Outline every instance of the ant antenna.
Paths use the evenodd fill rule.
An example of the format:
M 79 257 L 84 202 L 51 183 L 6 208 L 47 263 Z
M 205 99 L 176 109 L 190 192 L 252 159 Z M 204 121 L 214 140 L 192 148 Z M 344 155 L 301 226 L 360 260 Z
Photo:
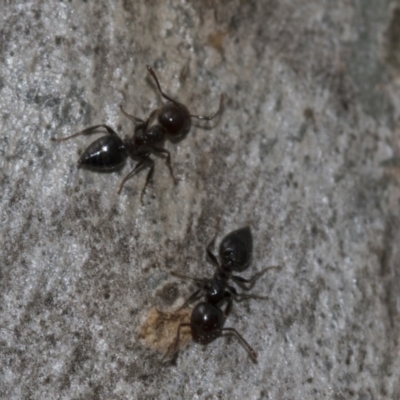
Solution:
M 217 112 L 210 116 L 208 116 L 194 115 L 190 114 L 190 117 L 195 118 L 202 120 L 206 120 L 208 121 L 213 119 L 218 115 L 219 115 L 222 110 L 223 102 L 224 98 L 224 94 L 221 94 L 220 97 L 219 107 L 217 111 Z
M 146 65 L 146 67 L 151 75 L 155 81 L 159 91 L 162 96 L 163 97 L 172 102 L 175 104 L 180 105 L 180 103 L 170 97 L 163 92 L 162 90 L 155 72 L 149 65 Z
M 161 87 L 155 72 L 152 67 L 151 68 L 149 65 L 145 65 L 151 75 L 155 81 L 159 91 L 162 96 L 163 97 L 168 100 L 180 106 L 181 106 L 181 104 L 164 93 L 161 89 Z M 190 117 L 208 121 L 213 119 L 222 111 L 222 107 L 224 98 L 224 94 L 221 94 L 220 97 L 219 107 L 217 111 L 217 112 L 210 116 L 194 115 L 190 114 Z

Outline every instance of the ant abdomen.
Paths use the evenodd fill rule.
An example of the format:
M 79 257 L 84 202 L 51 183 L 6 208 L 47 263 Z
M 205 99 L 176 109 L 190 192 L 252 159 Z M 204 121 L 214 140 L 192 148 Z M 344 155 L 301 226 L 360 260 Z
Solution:
M 78 166 L 83 168 L 100 172 L 112 172 L 122 167 L 128 157 L 128 155 L 123 142 L 118 136 L 103 136 L 93 142 L 84 152 L 81 156 L 78 162 Z
M 219 252 L 223 267 L 227 267 L 233 271 L 243 271 L 247 269 L 251 258 L 253 245 L 251 231 L 249 227 L 244 227 L 229 233 L 222 241 L 219 248 Z

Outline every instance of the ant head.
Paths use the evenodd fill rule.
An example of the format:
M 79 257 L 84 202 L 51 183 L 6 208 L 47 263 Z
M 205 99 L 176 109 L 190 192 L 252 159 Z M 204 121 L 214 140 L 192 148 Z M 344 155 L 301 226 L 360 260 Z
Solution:
M 183 105 L 175 102 L 170 102 L 172 103 L 166 104 L 161 110 L 158 119 L 160 124 L 173 141 L 178 140 L 186 136 L 190 129 L 191 125 L 191 119 L 190 114 L 187 108 Z
M 252 252 L 252 237 L 250 227 L 244 227 L 228 234 L 222 241 L 220 245 L 219 252 L 223 267 L 227 268 L 233 271 L 243 271 L 247 268 L 251 258 Z
M 224 95 L 221 95 L 220 100 L 220 105 L 218 110 L 215 114 L 211 116 L 191 115 L 187 107 L 170 97 L 162 91 L 159 81 L 155 72 L 151 66 L 147 65 L 147 69 L 153 78 L 162 97 L 170 102 L 170 104 L 165 105 L 160 111 L 158 118 L 159 123 L 165 128 L 167 134 L 169 135 L 172 142 L 176 142 L 183 138 L 188 133 L 191 126 L 191 118 L 197 118 L 201 120 L 211 120 L 221 112 Z
M 225 318 L 223 313 L 220 309 L 209 303 L 205 302 L 201 302 L 196 305 L 192 312 L 191 318 L 191 322 L 190 322 L 193 339 L 195 341 L 202 344 L 207 344 L 213 341 L 220 336 L 220 331 L 224 324 Z

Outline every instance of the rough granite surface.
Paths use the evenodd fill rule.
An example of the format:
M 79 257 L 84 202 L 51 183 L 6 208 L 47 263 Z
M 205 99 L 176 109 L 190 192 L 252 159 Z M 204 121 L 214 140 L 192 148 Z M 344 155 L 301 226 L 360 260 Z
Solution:
M 0 0 L 0 395 L 1 399 L 400 399 L 400 1 L 374 0 L 118 1 L 22 1 Z M 236 303 L 225 325 L 235 327 L 258 352 L 259 364 L 254 364 L 235 338 L 221 338 L 206 346 L 189 342 L 173 360 L 162 363 L 163 352 L 149 346 L 139 333 L 154 306 L 173 312 L 193 290 L 193 284 L 170 276 L 169 271 L 209 278 L 215 269 L 206 260 L 205 247 L 216 232 L 219 219 L 217 243 L 229 232 L 249 223 L 254 237 L 253 261 L 246 277 L 268 265 L 281 264 L 282 270 L 269 272 L 258 281 L 252 292 L 269 296 L 269 300 Z M 166 142 L 178 184 L 174 186 L 163 158 L 155 157 L 155 177 L 140 204 L 145 171 L 128 181 L 120 196 L 116 193 L 121 180 L 135 164 L 131 159 L 119 173 L 99 174 L 77 168 L 77 159 L 96 136 L 55 143 L 50 138 L 65 136 L 95 124 L 109 123 L 124 139 L 133 133 L 132 123 L 119 111 L 120 104 L 137 117 L 145 118 L 163 102 L 146 69 L 146 63 L 154 67 L 165 92 L 185 103 L 192 113 L 211 114 L 217 109 L 220 93 L 226 93 L 223 115 L 205 127 L 198 123 L 180 143 Z

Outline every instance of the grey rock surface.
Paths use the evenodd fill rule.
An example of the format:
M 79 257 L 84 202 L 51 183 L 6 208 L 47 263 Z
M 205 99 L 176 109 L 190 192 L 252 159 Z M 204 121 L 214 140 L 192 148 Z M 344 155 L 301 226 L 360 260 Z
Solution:
M 38 0 L 31 2 L 2 0 L 0 20 L 0 244 L 0 397 L 6 399 L 400 399 L 400 188 L 400 2 L 364 0 L 234 1 L 55 1 Z M 225 325 L 235 327 L 258 352 L 259 362 L 255 365 L 234 338 L 220 338 L 206 347 L 190 342 L 172 362 L 162 363 L 163 353 L 148 347 L 138 334 L 150 309 L 156 305 L 173 311 L 190 293 L 194 286 L 168 275 L 171 270 L 198 276 L 212 276 L 213 266 L 206 262 L 205 247 L 214 234 L 220 218 L 217 242 L 229 231 L 250 224 L 254 238 L 253 262 L 246 277 L 266 266 L 280 264 L 283 268 L 260 279 L 252 292 L 270 296 L 268 301 L 248 301 L 235 305 Z M 188 106 L 192 113 L 209 114 L 217 109 L 220 92 L 226 95 L 224 114 L 207 129 L 195 125 L 186 139 L 176 144 L 167 142 L 178 183 L 175 187 L 162 158 L 156 158 L 154 181 L 139 204 L 145 172 L 128 181 L 120 197 L 116 192 L 122 179 L 134 164 L 130 160 L 120 173 L 98 174 L 76 168 L 77 159 L 93 138 L 81 137 L 57 144 L 49 138 L 67 136 L 93 124 L 108 123 L 125 138 L 132 134 L 133 124 L 119 111 L 119 104 L 142 119 L 163 102 L 144 65 L 153 65 L 166 92 Z

